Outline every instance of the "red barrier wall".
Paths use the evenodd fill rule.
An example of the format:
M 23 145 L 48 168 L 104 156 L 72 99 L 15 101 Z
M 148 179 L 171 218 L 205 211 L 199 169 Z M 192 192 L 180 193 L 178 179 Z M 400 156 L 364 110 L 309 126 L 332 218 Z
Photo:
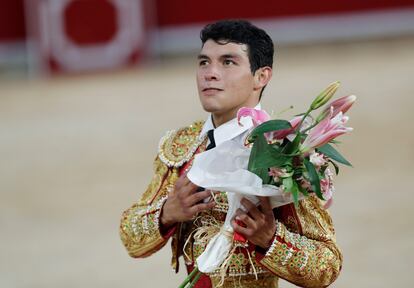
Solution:
M 313 15 L 344 13 L 352 12 L 394 8 L 414 7 L 414 0 L 395 0 L 391 1 L 387 0 L 318 0 L 311 1 L 307 0 L 285 1 L 258 1 L 224 0 L 211 0 L 202 2 L 191 0 L 156 0 L 158 15 L 158 24 L 162 27 L 167 26 L 182 25 L 194 23 L 203 23 L 226 18 L 234 18 L 236 14 L 238 18 L 274 18 Z
M 255 1 L 255 5 L 252 5 L 252 1 L 228 0 L 210 0 L 205 2 L 201 2 L 192 0 L 155 0 L 157 7 L 157 22 L 160 27 L 179 25 L 184 25 L 194 23 L 203 23 L 224 18 L 234 18 L 236 14 L 238 18 L 269 18 L 288 17 L 308 15 L 315 15 L 373 10 L 410 7 L 414 7 L 414 0 L 343 0 L 329 1 L 331 0 L 317 0 L 313 1 L 305 0 L 297 0 L 293 2 L 273 1 Z M 0 0 L 0 42 L 10 41 L 23 40 L 25 36 L 24 0 Z M 78 0 L 81 1 L 90 1 L 88 0 Z
M 22 40 L 24 39 L 26 31 L 25 30 L 25 20 L 24 13 L 23 0 L 0 0 L 0 42 L 10 42 Z

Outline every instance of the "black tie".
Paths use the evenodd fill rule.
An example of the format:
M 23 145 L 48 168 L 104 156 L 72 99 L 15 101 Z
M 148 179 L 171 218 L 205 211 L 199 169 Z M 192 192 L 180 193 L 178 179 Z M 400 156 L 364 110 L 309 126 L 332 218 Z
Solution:
M 208 137 L 210 142 L 206 148 L 206 151 L 211 149 L 215 147 L 216 147 L 216 146 L 214 138 L 214 129 L 212 129 L 208 131 L 207 134 Z M 197 190 L 197 192 L 200 192 L 205 190 L 205 188 L 201 187 L 200 186 Z
M 206 149 L 207 150 L 209 150 L 215 147 L 216 147 L 216 145 L 214 137 L 214 129 L 212 129 L 208 131 L 207 134 L 208 137 L 210 142 Z

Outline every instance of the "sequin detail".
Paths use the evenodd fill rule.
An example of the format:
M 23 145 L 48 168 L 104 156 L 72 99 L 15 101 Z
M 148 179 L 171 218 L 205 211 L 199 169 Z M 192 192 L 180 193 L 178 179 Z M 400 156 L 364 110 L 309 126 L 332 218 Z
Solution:
M 253 262 L 249 261 L 249 257 L 244 246 L 237 247 L 235 252 L 229 260 L 229 267 L 227 272 L 227 276 L 232 277 L 239 277 L 243 276 L 243 284 L 244 282 L 244 276 L 253 275 L 255 270 L 258 275 L 266 273 L 270 276 L 269 272 L 256 262 L 256 251 L 250 251 Z M 214 195 L 214 201 L 216 202 L 216 206 L 211 210 L 205 211 L 201 213 L 194 222 L 194 227 L 216 227 L 216 234 L 224 223 L 228 209 L 227 192 L 216 192 Z M 187 259 L 186 263 L 194 263 L 197 258 L 203 253 L 208 243 L 202 238 L 198 238 L 192 241 L 192 259 Z M 211 277 L 220 277 L 220 268 L 215 271 L 208 274 Z M 185 253 L 191 254 L 190 249 Z M 251 262 L 254 265 L 254 268 L 251 266 Z
M 218 286 L 221 279 L 219 277 L 211 276 L 212 287 L 215 288 L 255 288 L 278 288 L 278 277 L 269 273 L 264 273 L 259 275 L 257 280 L 254 275 L 236 276 L 228 276 L 224 282 L 222 286 Z
M 226 280 L 222 288 L 233 287 L 277 287 L 278 276 L 301 287 L 325 287 L 329 285 L 338 277 L 342 262 L 342 255 L 336 243 L 332 221 L 327 211 L 323 209 L 317 197 L 309 197 L 299 202 L 298 206 L 291 209 L 283 209 L 283 213 L 277 214 L 277 230 L 275 239 L 270 248 L 264 255 L 259 255 L 253 250 L 250 254 L 260 280 L 256 280 L 246 256 L 242 255 L 244 248 L 237 249 L 234 256 L 231 260 Z M 158 220 L 164 198 L 173 187 L 180 174 L 181 165 L 192 160 L 198 144 L 204 141 L 198 136 L 203 125 L 194 125 L 168 134 L 160 143 L 160 152 L 154 163 L 154 176 L 149 186 L 137 203 L 124 212 L 121 221 L 120 236 L 129 254 L 133 257 L 146 257 L 159 250 L 168 242 L 160 233 Z M 171 242 L 172 252 L 172 267 L 177 270 L 178 257 L 183 254 L 181 249 L 183 243 L 198 226 L 189 224 L 188 229 L 177 229 Z M 210 211 L 209 216 L 221 223 L 224 221 L 228 207 L 226 193 L 220 192 L 215 195 L 216 207 Z M 207 241 L 192 241 L 185 253 L 191 257 L 185 258 L 185 263 L 193 263 L 197 256 L 204 252 Z M 213 272 L 210 277 L 214 287 L 222 278 Z M 201 214 L 199 219 L 201 224 L 208 222 L 205 214 Z
M 164 196 L 156 202 L 150 205 L 143 209 L 138 209 L 134 212 L 134 216 L 130 220 L 133 233 L 137 236 L 142 233 L 148 235 L 155 229 L 159 229 L 159 219 L 161 208 L 166 200 L 167 200 L 168 196 Z M 141 221 L 141 223 L 138 222 Z
M 162 137 L 159 143 L 158 152 L 159 157 L 163 163 L 170 167 L 181 167 L 184 163 L 189 161 L 193 156 L 198 147 L 205 141 L 206 137 L 205 135 L 202 137 L 198 137 L 204 123 L 200 121 L 201 122 L 196 122 L 188 127 L 174 131 L 174 130 L 167 132 L 165 136 Z
M 326 211 L 323 209 L 318 200 L 311 197 L 300 201 L 296 211 L 301 222 L 300 224 L 304 229 L 303 235 L 288 230 L 284 223 L 278 221 L 274 240 L 261 262 L 262 265 L 274 273 L 287 280 L 300 286 L 319 287 L 325 287 L 331 284 L 338 276 L 341 269 L 342 256 L 335 242 L 335 238 L 331 228 L 331 220 Z

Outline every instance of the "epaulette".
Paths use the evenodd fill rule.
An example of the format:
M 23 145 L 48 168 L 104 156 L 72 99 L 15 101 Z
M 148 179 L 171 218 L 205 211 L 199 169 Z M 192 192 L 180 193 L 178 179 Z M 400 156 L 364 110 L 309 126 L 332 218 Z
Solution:
M 161 161 L 169 167 L 181 167 L 184 163 L 189 161 L 197 149 L 205 139 L 207 137 L 199 137 L 201 131 L 205 121 L 196 121 L 192 125 L 176 130 L 168 131 L 165 136 L 162 137 L 159 144 L 158 155 Z

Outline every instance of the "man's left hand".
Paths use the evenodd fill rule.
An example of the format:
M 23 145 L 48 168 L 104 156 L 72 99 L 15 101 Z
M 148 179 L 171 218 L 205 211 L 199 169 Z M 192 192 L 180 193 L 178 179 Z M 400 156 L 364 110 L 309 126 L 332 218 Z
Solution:
M 250 242 L 265 249 L 269 248 L 270 246 L 276 230 L 276 221 L 271 207 L 269 197 L 258 197 L 260 200 L 260 207 L 257 207 L 251 202 L 245 198 L 241 199 L 241 204 L 246 208 L 247 213 L 240 209 L 237 211 L 235 219 L 233 219 L 232 223 L 234 230 L 245 237 Z M 244 223 L 245 227 L 237 224 L 235 220 L 239 220 Z

